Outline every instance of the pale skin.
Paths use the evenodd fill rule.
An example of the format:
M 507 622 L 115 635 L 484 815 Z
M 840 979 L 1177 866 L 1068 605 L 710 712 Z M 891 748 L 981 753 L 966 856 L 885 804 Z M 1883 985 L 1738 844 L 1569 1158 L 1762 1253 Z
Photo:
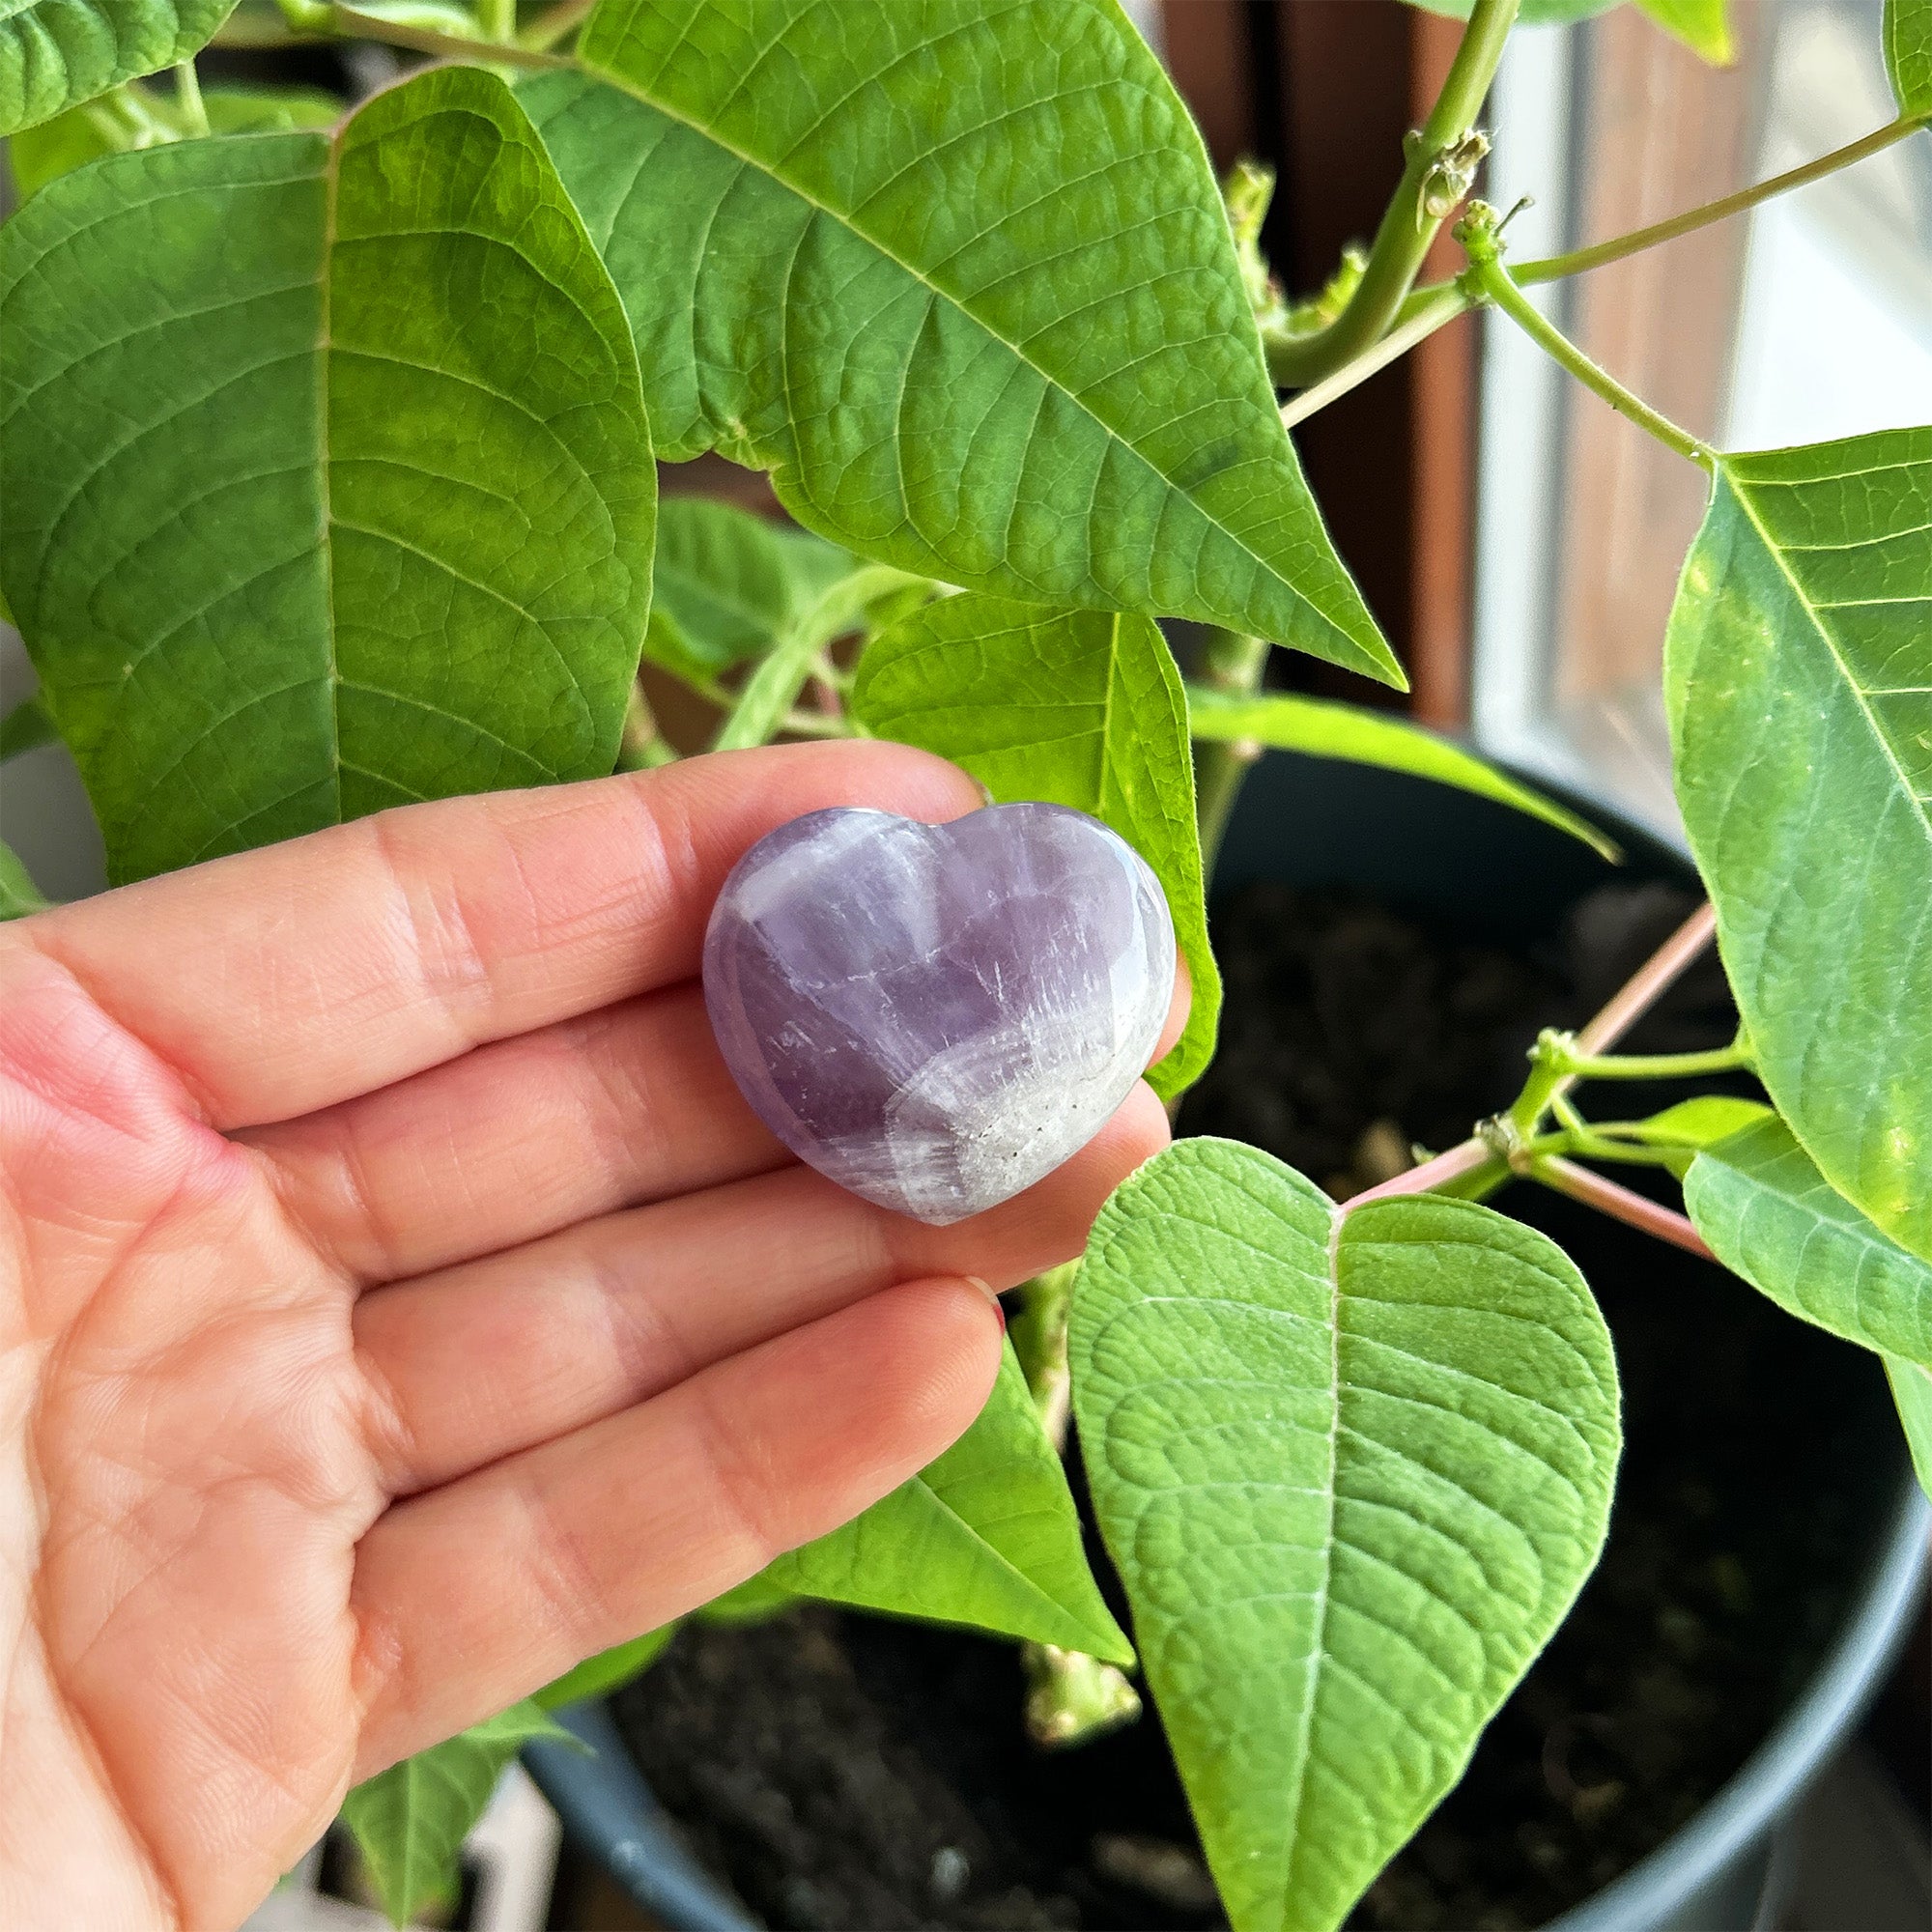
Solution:
M 847 743 L 734 753 L 583 785 L 421 806 L 210 865 L 0 928 L 0 1921 L 13 1932 L 232 1928 L 327 1826 L 348 1785 L 518 1700 L 587 1656 L 691 1609 L 887 1493 L 968 1426 L 993 1380 L 1002 1328 L 989 1294 L 1076 1252 L 1105 1194 L 1168 1137 L 1162 1107 L 1143 1084 L 1094 1144 L 1023 1197 L 950 1230 L 931 1230 L 861 1203 L 797 1164 L 752 1117 L 717 1057 L 695 980 L 705 915 L 730 863 L 767 830 L 808 810 L 855 803 L 942 821 L 981 803 L 962 773 L 901 747 Z

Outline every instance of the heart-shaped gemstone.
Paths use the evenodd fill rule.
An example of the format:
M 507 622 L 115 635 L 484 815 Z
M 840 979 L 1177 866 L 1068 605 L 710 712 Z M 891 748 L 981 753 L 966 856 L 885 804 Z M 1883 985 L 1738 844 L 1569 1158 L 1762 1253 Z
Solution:
M 1177 971 L 1173 926 L 1159 884 L 1136 852 L 1099 821 L 1061 806 L 1020 804 L 985 809 L 938 827 L 874 810 L 833 808 L 785 823 L 748 851 L 729 874 L 709 922 L 702 963 L 705 997 L 715 1034 L 735 1081 L 762 1121 L 802 1159 L 860 1196 L 933 1225 L 946 1225 L 1008 1200 L 1050 1172 L 1092 1139 L 1122 1101 L 1157 1045 Z

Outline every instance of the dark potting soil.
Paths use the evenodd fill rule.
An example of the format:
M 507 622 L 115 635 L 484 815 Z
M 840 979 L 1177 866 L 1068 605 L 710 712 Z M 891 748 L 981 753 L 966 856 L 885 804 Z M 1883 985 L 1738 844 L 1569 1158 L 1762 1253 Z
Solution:
M 1846 1605 L 1897 1465 L 1870 1359 L 1785 1317 L 1719 1270 L 1526 1186 L 1503 1203 L 1563 1242 L 1595 1287 L 1616 1337 L 1626 1399 L 1627 1451 L 1606 1555 L 1569 1620 L 1486 1734 L 1467 1776 L 1362 1900 L 1350 1924 L 1381 1932 L 1501 1932 L 1539 1925 L 1603 1887 L 1672 1833 L 1743 1763 L 1818 1659 Z M 1018 1653 L 1003 1642 L 813 1607 L 748 1626 L 689 1626 L 616 1708 L 642 1769 L 703 1861 L 769 1926 L 810 1928 L 1205 1928 L 1223 1924 L 1156 1718 L 1069 1753 L 1041 1754 L 1023 1738 Z M 1529 959 L 1436 934 L 1414 921 L 1348 897 L 1255 886 L 1216 921 L 1229 995 L 1219 1059 L 1185 1106 L 1180 1129 L 1252 1140 L 1342 1193 L 1372 1183 L 1409 1140 L 1439 1149 L 1514 1095 L 1537 1027 L 1580 1022 L 1690 906 L 1665 887 L 1610 888 L 1582 902 L 1561 941 Z M 1733 1024 L 1714 966 L 1688 979 L 1630 1044 L 1655 1053 L 1718 1043 Z M 1619 1115 L 1665 1103 L 1667 1089 L 1614 1094 Z M 1091 1536 L 1090 1555 L 1122 1608 L 1113 1572 Z

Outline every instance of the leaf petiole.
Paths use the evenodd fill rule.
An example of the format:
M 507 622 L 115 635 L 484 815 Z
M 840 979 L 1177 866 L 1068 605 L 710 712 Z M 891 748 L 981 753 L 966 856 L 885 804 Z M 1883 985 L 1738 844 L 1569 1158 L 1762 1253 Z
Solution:
M 184 130 L 191 138 L 210 134 L 210 125 L 194 62 L 187 60 L 177 64 L 173 70 L 176 85 L 176 110 Z
M 1716 467 L 1717 453 L 1707 444 L 1667 418 L 1620 384 L 1549 323 L 1527 298 L 1501 263 L 1499 224 L 1494 212 L 1485 203 L 1475 201 L 1453 232 L 1468 256 L 1469 266 L 1459 279 L 1466 293 L 1496 307 L 1518 325 L 1546 353 L 1616 411 L 1663 444 L 1709 471 Z
M 1686 1216 L 1560 1156 L 1545 1155 L 1532 1160 L 1524 1171 L 1529 1179 L 1594 1208 L 1612 1218 L 1707 1260 L 1717 1259 Z

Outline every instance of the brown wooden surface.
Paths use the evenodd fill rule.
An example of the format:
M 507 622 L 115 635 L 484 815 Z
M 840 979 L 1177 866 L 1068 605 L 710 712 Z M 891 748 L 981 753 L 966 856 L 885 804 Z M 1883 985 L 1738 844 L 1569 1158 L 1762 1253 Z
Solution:
M 1404 167 L 1403 137 L 1411 123 L 1410 62 L 1415 13 L 1400 0 L 1276 0 L 1280 140 L 1276 269 L 1296 295 L 1319 289 L 1334 271 L 1346 243 L 1369 242 Z M 1295 441 L 1337 547 L 1402 661 L 1411 661 L 1414 639 L 1411 618 L 1413 517 L 1412 456 L 1413 371 L 1398 362 L 1296 430 Z M 1278 668 L 1297 687 L 1370 703 L 1401 704 L 1399 696 L 1363 679 L 1306 659 L 1276 659 Z
M 1407 663 L 1411 683 L 1410 712 L 1420 722 L 1439 728 L 1458 729 L 1468 724 L 1473 567 L 1478 323 L 1473 315 L 1461 318 L 1422 343 L 1410 356 L 1411 569 Z M 1410 119 L 1419 126 L 1429 111 L 1460 42 L 1458 22 L 1417 11 L 1411 20 Z M 1425 280 L 1448 276 L 1463 267 L 1461 249 L 1445 231 L 1433 245 L 1424 272 Z
M 1171 76 L 1198 121 L 1217 171 L 1258 151 L 1247 0 L 1164 0 L 1162 14 L 1164 55 Z
M 1681 562 L 1700 519 L 1708 486 L 1702 472 L 1592 398 L 1573 389 L 1569 398 L 1567 476 L 1556 632 L 1561 647 L 1554 691 L 1559 706 L 1609 702 L 1657 684 L 1663 631 Z M 1741 58 L 1729 71 L 1709 69 L 1632 8 L 1603 16 L 1592 28 L 1582 99 L 1577 239 L 1583 242 L 1635 228 L 1740 186 L 1749 177 L 1758 136 L 1759 71 L 1769 38 L 1761 8 L 1737 10 Z M 1726 223 L 1596 271 L 1571 285 L 1568 331 L 1618 380 L 1699 437 L 1718 434 L 1726 401 L 1747 223 Z

